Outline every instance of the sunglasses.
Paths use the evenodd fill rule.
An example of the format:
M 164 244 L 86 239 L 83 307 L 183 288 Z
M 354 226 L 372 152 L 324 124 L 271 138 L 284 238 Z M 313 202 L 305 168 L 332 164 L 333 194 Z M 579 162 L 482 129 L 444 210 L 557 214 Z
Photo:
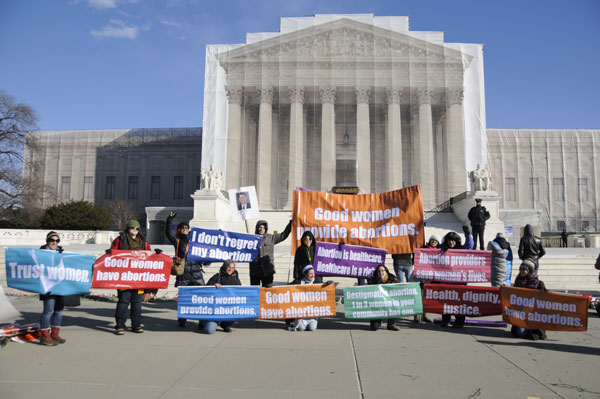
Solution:
M 48 242 L 53 242 L 60 243 L 60 239 L 49 239 Z

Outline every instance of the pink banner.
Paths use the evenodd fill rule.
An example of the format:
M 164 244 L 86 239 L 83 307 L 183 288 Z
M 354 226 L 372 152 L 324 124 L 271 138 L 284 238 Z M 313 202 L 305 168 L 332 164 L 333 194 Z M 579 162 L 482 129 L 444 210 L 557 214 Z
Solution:
M 419 280 L 430 281 L 456 283 L 482 283 L 490 281 L 491 273 L 491 251 L 471 250 L 454 250 L 428 249 L 416 249 L 414 260 L 414 277 Z
M 168 287 L 169 279 L 173 261 L 170 257 L 164 254 L 157 254 L 153 251 L 131 250 L 112 250 L 112 254 L 107 254 L 96 260 L 94 264 L 93 280 L 91 286 L 95 288 L 136 289 L 164 289 Z

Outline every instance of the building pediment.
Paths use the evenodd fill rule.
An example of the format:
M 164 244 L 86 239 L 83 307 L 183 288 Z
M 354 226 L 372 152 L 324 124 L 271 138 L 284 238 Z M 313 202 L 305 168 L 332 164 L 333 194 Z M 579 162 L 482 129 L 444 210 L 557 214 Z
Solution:
M 267 63 L 310 60 L 311 61 L 349 61 L 356 62 L 369 61 L 423 63 L 463 63 L 463 54 L 459 51 L 406 34 L 393 31 L 346 18 L 341 19 L 273 37 L 218 54 L 220 63 L 226 70 L 229 63 L 262 62 Z M 467 63 L 472 58 L 467 55 Z

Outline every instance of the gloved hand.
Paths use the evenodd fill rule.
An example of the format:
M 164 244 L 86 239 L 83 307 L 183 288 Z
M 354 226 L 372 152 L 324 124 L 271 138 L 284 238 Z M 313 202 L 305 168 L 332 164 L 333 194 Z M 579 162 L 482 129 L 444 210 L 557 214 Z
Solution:
M 59 247 L 58 250 L 59 253 L 63 253 L 64 251 L 62 247 Z
M 159 248 L 157 248 L 154 250 L 156 254 L 161 254 L 163 251 Z
M 331 281 L 326 281 L 326 282 L 322 284 L 322 288 L 326 287 L 334 283 L 334 282 L 330 280 Z
M 171 212 L 170 212 L 168 217 L 171 219 L 173 219 L 177 214 L 178 213 L 173 211 Z
M 105 249 L 105 254 L 111 254 L 112 253 L 111 249 L 107 249 L 106 251 Z

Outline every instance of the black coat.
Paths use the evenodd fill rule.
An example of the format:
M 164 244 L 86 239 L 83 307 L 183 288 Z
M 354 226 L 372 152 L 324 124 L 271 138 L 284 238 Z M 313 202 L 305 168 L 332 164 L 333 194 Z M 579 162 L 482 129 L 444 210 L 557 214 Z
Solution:
M 186 259 L 189 242 L 189 236 L 184 234 L 177 234 L 175 237 L 171 232 L 172 218 L 168 217 L 165 224 L 165 234 L 166 236 L 173 246 L 176 252 L 176 258 L 185 259 L 184 273 L 180 276 L 176 276 L 175 287 L 182 286 L 202 286 L 206 284 L 203 276 L 203 267 L 210 265 L 210 262 L 193 262 Z
M 301 238 L 301 244 L 296 250 L 294 258 L 294 270 L 293 275 L 294 281 L 298 282 L 302 277 L 302 269 L 309 264 L 312 265 L 314 260 L 316 244 L 313 234 L 309 231 L 305 231 Z M 305 236 L 309 236 L 312 239 L 310 248 L 303 244 L 303 240 Z
M 228 275 L 225 271 L 221 270 L 211 277 L 206 285 L 214 285 L 218 283 L 222 285 L 229 285 L 227 286 L 236 285 L 242 285 L 240 279 L 239 280 L 237 269 L 232 275 Z
M 526 225 L 524 230 L 524 234 L 520 241 L 518 251 L 518 255 L 521 260 L 530 259 L 535 262 L 540 258 L 546 254 L 545 250 L 543 247 L 541 240 L 533 235 L 533 229 L 530 225 Z
M 471 208 L 468 214 L 468 218 L 470 221 L 472 227 L 478 227 L 485 226 L 486 221 L 490 218 L 490 215 L 486 208 L 482 206 L 476 206 Z

